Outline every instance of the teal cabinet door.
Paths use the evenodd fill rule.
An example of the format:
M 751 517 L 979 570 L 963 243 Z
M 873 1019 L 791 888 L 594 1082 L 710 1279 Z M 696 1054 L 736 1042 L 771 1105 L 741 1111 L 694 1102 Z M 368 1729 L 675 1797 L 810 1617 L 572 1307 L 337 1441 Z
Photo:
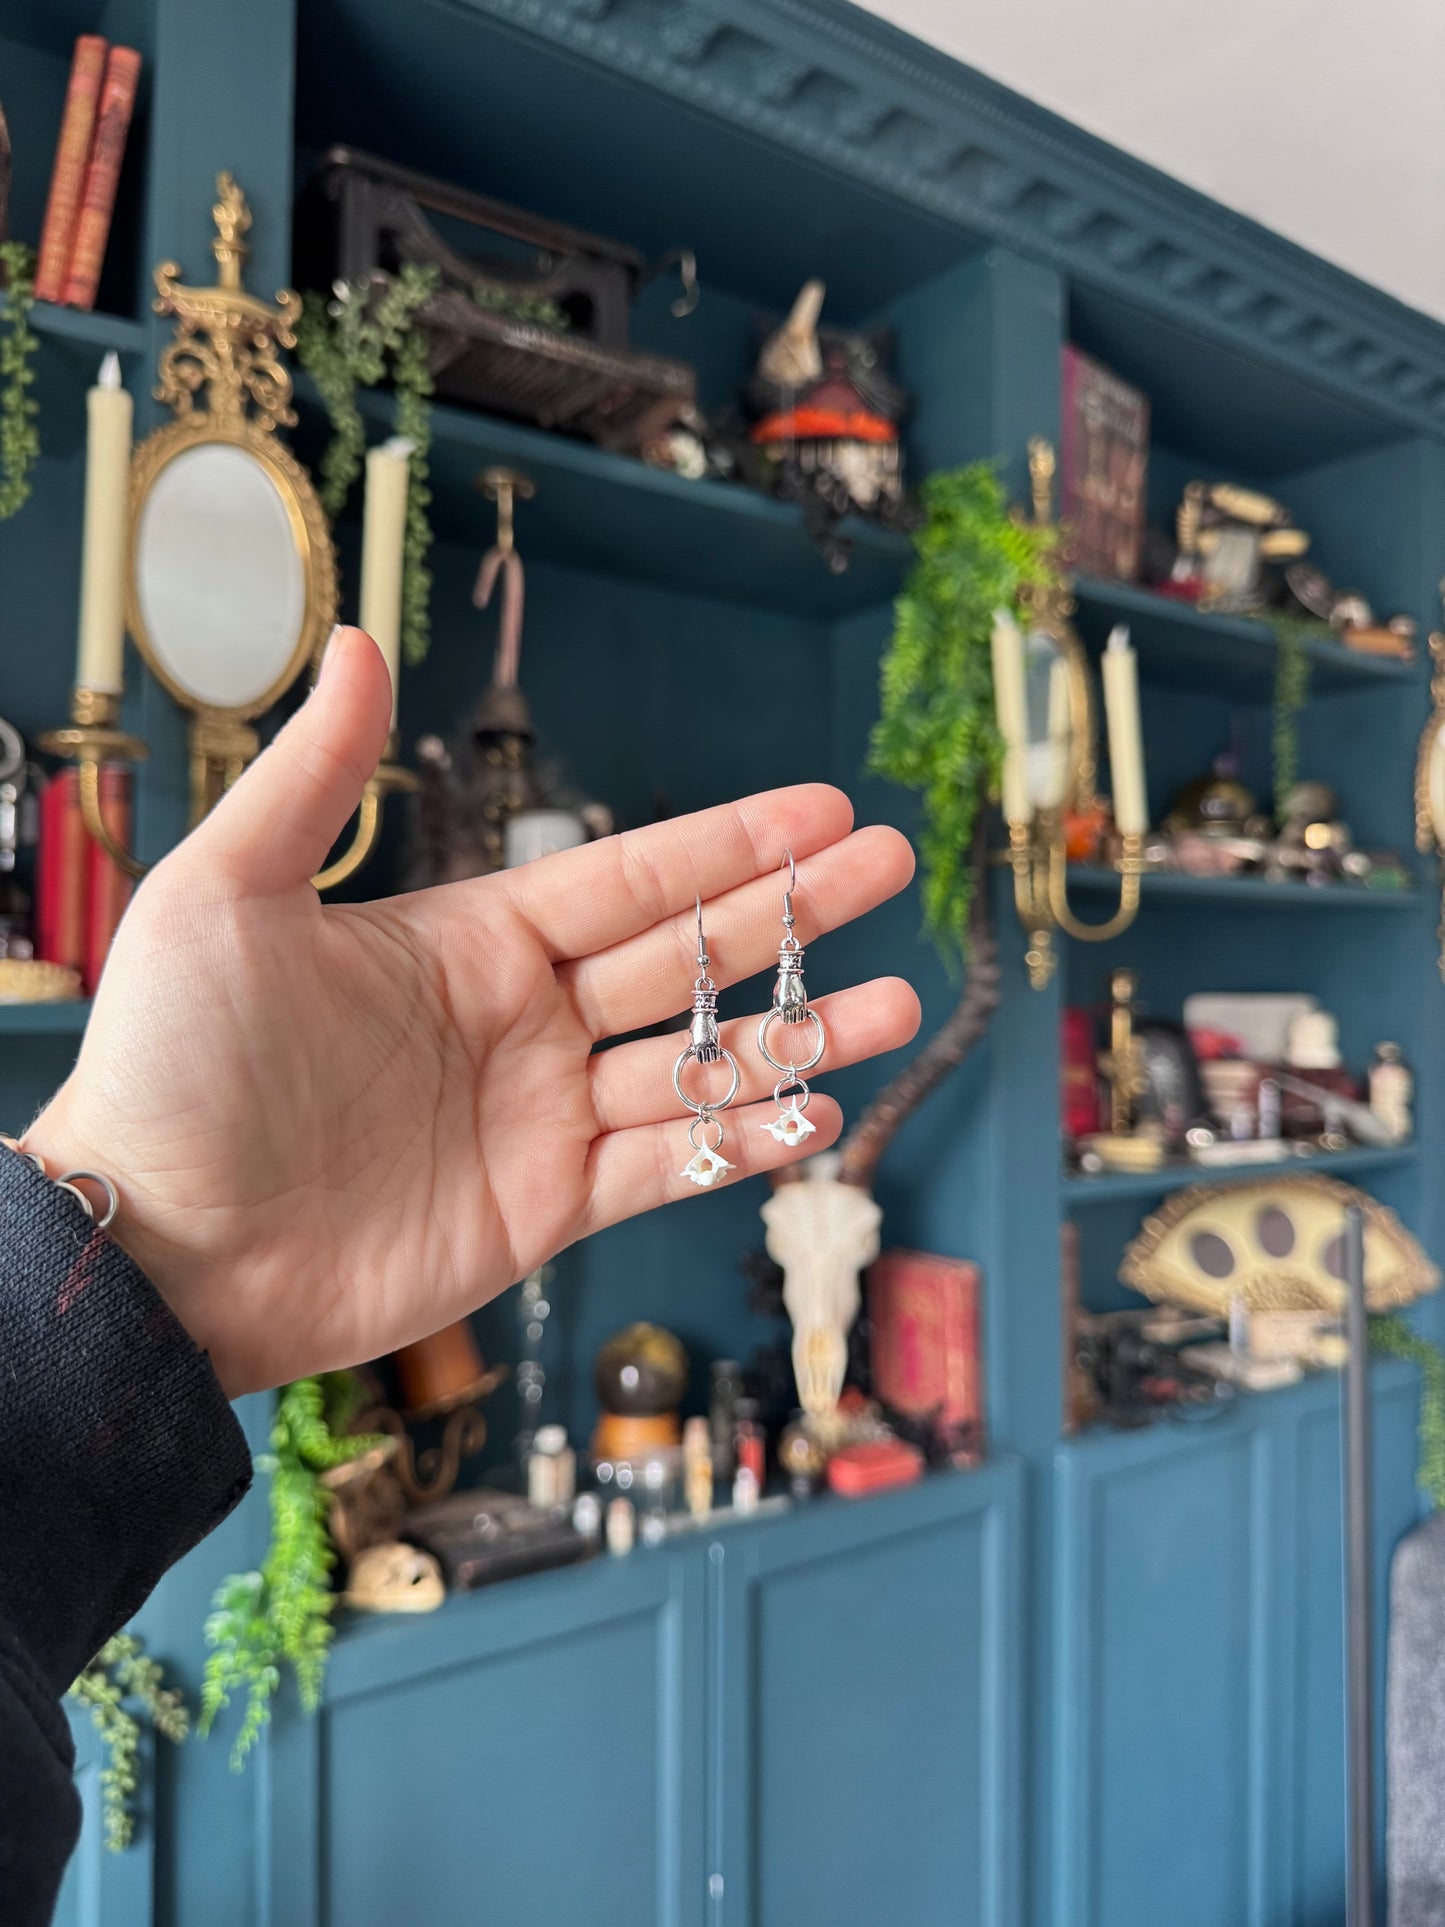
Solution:
M 337 1645 L 322 1711 L 315 1722 L 285 1721 L 270 1747 L 269 1919 L 279 1927 L 395 1927 L 399 1921 L 456 1927 L 702 1927 L 702 1549 L 701 1545 L 522 1581 L 452 1601 L 427 1620 L 394 1619 L 353 1629 Z
M 1159 1426 L 1147 1432 L 1097 1433 L 1060 1448 L 1057 1461 L 1054 1743 L 1054 1927 L 1256 1927 L 1343 1919 L 1345 1897 L 1344 1700 L 1339 1392 L 1335 1380 L 1320 1378 L 1288 1391 L 1247 1400 L 1207 1427 Z M 1373 1377 L 1377 1717 L 1383 1704 L 1384 1629 L 1389 1551 L 1418 1514 L 1413 1484 L 1416 1381 L 1408 1369 L 1378 1365 Z
M 154 1737 L 143 1729 L 141 1742 L 136 1836 L 130 1848 L 115 1854 L 105 1849 L 100 1776 L 107 1759 L 87 1712 L 67 1708 L 76 1747 L 75 1783 L 81 1798 L 83 1817 L 80 1839 L 65 1874 L 54 1917 L 54 1927 L 150 1927 L 154 1917 Z
M 1021 1478 L 1014 1464 L 999 1462 L 978 1473 L 941 1477 L 883 1501 L 825 1502 L 734 1538 L 719 1533 L 709 1549 L 712 1656 L 710 1702 L 710 1921 L 721 1927 L 790 1927 L 817 1922 L 839 1927 L 1001 1927 L 1018 1919 Z

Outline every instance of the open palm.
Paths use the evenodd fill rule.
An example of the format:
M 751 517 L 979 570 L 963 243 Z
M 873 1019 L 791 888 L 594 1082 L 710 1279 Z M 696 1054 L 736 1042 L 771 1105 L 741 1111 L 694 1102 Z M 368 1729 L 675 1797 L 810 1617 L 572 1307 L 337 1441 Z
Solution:
M 680 1174 L 691 1150 L 670 1074 L 682 1040 L 668 1035 L 595 1051 L 602 1040 L 657 1023 L 688 1005 L 695 971 L 694 891 L 703 898 L 714 980 L 722 987 L 763 969 L 777 953 L 782 851 L 796 855 L 798 936 L 804 943 L 893 895 L 912 875 L 907 840 L 883 827 L 852 832 L 848 799 L 824 785 L 783 789 L 544 859 L 521 870 L 365 905 L 323 906 L 308 881 L 354 807 L 386 734 L 390 691 L 378 652 L 359 631 L 341 631 L 314 696 L 214 813 L 148 877 L 121 926 L 74 1072 L 25 1138 L 53 1170 L 89 1166 L 113 1177 L 122 1199 L 113 1233 L 153 1279 L 234 1394 L 381 1354 L 466 1314 L 581 1235 L 695 1190 Z M 829 1036 L 824 1071 L 907 1042 L 918 1022 L 917 1000 L 905 982 L 887 978 L 817 1002 Z M 752 1043 L 759 1013 L 722 1026 L 743 1075 L 737 1104 L 726 1113 L 726 1154 L 740 1177 L 797 1158 L 764 1130 L 774 1080 Z M 819 1094 L 808 1113 L 823 1149 L 841 1128 L 837 1106 Z

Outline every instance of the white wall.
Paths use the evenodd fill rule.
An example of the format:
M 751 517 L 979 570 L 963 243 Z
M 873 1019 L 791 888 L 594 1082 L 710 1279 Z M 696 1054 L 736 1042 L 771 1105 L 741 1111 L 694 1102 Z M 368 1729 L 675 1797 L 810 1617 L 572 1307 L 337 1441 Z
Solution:
M 1445 319 L 1445 0 L 861 0 L 870 10 L 1106 139 L 1440 319 Z

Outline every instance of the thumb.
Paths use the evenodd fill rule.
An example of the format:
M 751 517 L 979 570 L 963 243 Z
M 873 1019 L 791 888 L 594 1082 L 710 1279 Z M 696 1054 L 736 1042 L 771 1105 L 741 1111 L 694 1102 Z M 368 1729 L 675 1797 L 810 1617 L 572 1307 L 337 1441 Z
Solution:
M 360 629 L 337 627 L 328 642 L 318 683 L 305 703 L 193 833 L 192 844 L 218 870 L 253 894 L 271 894 L 291 889 L 320 870 L 383 754 L 390 722 L 391 686 L 386 665 L 374 641 Z

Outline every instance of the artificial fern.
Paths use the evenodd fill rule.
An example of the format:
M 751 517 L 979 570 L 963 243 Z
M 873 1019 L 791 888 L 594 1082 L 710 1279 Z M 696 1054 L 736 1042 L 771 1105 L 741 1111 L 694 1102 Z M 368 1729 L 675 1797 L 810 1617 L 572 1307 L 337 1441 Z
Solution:
M 135 1702 L 157 1732 L 177 1745 L 187 1737 L 190 1715 L 178 1690 L 164 1686 L 161 1664 L 146 1656 L 139 1636 L 124 1632 L 112 1636 L 68 1689 L 68 1696 L 88 1709 L 108 1759 L 100 1774 L 105 1845 L 116 1853 L 130 1846 L 135 1832 L 134 1797 L 137 1791 L 140 1720 L 127 1702 Z
M 1003 485 L 993 465 L 979 463 L 929 476 L 920 491 L 925 520 L 913 536 L 916 558 L 894 610 L 894 629 L 880 668 L 880 714 L 870 741 L 868 769 L 921 794 L 924 822 L 919 840 L 925 930 L 952 971 L 966 950 L 969 907 L 977 881 L 972 860 L 974 824 L 985 799 L 996 790 L 1003 753 L 994 711 L 990 642 L 995 613 L 1001 607 L 1021 613 L 1029 592 L 1055 584 L 1056 531 L 1011 518 Z
M 271 1542 L 261 1571 L 228 1576 L 217 1588 L 204 1629 L 210 1651 L 203 1676 L 199 1730 L 204 1736 L 237 1692 L 245 1692 L 245 1709 L 231 1753 L 231 1766 L 238 1771 L 270 1718 L 271 1702 L 280 1686 L 283 1666 L 291 1666 L 303 1707 L 310 1713 L 318 1707 L 332 1632 L 329 1575 L 336 1559 L 327 1525 L 331 1494 L 319 1475 L 364 1453 L 378 1442 L 371 1436 L 343 1436 L 358 1402 L 357 1382 L 351 1373 L 301 1379 L 282 1389 L 271 1433 L 271 1455 L 257 1458 L 257 1467 L 270 1475 Z
M 329 516 L 340 512 L 361 470 L 365 447 L 365 426 L 356 398 L 357 388 L 375 388 L 389 377 L 394 387 L 394 432 L 411 440 L 403 569 L 402 640 L 406 660 L 413 666 L 424 659 L 429 645 L 431 573 L 427 562 L 431 543 L 429 469 L 432 383 L 425 336 L 415 321 L 415 312 L 436 291 L 438 269 L 407 263 L 372 299 L 369 284 L 337 283 L 330 300 L 308 292 L 297 329 L 297 357 L 320 391 L 328 415 L 332 436 L 319 465 L 320 497 Z
M 5 308 L 0 316 L 0 522 L 14 515 L 25 503 L 30 493 L 30 474 L 39 453 L 38 406 L 32 394 L 37 338 L 30 326 L 35 261 L 32 249 L 17 240 L 0 241 L 0 284 L 6 288 Z
M 1398 1314 L 1373 1317 L 1369 1323 L 1370 1348 L 1388 1355 L 1411 1360 L 1421 1371 L 1421 1390 L 1418 1426 L 1416 1484 L 1437 1510 L 1445 1507 L 1445 1355 L 1438 1346 L 1414 1332 Z

